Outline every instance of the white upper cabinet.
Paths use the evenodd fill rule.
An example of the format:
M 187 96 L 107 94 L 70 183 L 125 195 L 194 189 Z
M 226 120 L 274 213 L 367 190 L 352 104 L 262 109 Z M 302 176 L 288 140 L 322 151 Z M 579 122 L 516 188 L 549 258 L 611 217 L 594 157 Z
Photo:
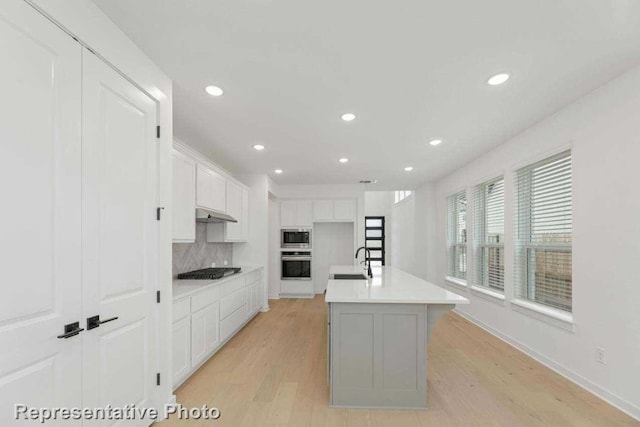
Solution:
M 228 181 L 227 184 L 227 214 L 239 221 L 235 223 L 230 222 L 225 224 L 226 226 L 226 233 L 225 240 L 230 241 L 238 241 L 242 240 L 242 188 L 234 182 Z
M 297 215 L 298 225 L 303 226 L 312 226 L 313 222 L 313 205 L 311 201 L 297 201 Z
M 173 222 L 173 242 L 195 242 L 195 236 L 196 175 L 196 161 L 174 149 L 172 154 L 173 174 L 173 210 L 172 214 Z
M 333 220 L 334 212 L 334 204 L 333 200 L 315 200 L 314 203 L 314 221 L 328 221 Z
M 314 200 L 313 211 L 314 216 L 313 219 L 315 222 L 348 221 L 355 221 L 356 217 L 356 199 L 338 199 L 334 200 Z
M 197 194 L 196 201 L 198 206 L 204 208 L 221 212 L 226 212 L 226 179 L 221 175 L 209 168 L 201 164 L 197 164 Z
M 280 206 L 281 210 L 280 214 L 281 218 L 281 226 L 286 227 L 308 227 L 312 226 L 313 220 L 313 201 L 308 201 L 286 200 L 281 202 Z
M 297 222 L 297 201 L 282 201 L 280 206 L 280 210 L 281 226 L 285 227 L 288 226 L 294 226 L 298 225 Z
M 248 235 L 249 227 L 248 223 L 249 215 L 249 193 L 247 189 L 236 183 L 231 180 L 227 181 L 226 203 L 227 209 L 226 213 L 236 219 L 237 223 L 230 222 L 220 223 L 211 223 L 207 225 L 207 242 L 244 242 L 248 241 Z
M 242 214 L 240 219 L 242 226 L 242 241 L 249 241 L 249 192 L 246 188 L 242 188 Z

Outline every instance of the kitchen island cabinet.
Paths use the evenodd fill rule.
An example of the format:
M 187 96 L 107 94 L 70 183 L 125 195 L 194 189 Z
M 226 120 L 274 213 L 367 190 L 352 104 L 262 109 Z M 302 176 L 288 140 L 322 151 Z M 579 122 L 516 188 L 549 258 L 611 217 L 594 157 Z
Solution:
M 427 408 L 427 364 L 426 351 L 429 338 L 438 319 L 457 304 L 468 304 L 467 299 L 393 267 L 373 267 L 373 278 L 358 280 L 334 280 L 336 274 L 362 274 L 361 266 L 332 266 L 325 299 L 328 304 L 328 325 L 330 405 L 336 407 L 387 408 Z

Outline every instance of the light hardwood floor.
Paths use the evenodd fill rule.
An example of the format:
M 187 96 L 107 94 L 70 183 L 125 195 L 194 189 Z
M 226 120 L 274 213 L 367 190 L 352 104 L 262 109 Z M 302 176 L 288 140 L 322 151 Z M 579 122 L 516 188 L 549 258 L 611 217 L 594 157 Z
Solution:
M 411 427 L 484 426 L 640 426 L 640 423 L 452 312 L 440 319 L 428 348 L 428 409 L 423 411 L 334 409 L 328 407 L 329 391 L 326 381 L 326 309 L 322 296 L 311 300 L 295 299 L 270 301 L 271 311 L 260 314 L 215 355 L 176 392 L 178 402 L 187 407 L 200 407 L 205 404 L 219 408 L 223 416 L 218 420 L 166 420 L 159 427 L 186 426 L 349 426 Z

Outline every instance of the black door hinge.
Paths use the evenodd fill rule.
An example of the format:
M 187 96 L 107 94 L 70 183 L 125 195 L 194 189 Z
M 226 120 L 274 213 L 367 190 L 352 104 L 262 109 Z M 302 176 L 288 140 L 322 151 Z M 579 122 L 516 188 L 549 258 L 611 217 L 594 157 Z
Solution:
M 156 294 L 156 302 L 159 303 L 161 302 L 161 291 L 158 290 Z
M 160 378 L 160 375 L 162 374 L 158 373 L 156 375 L 156 383 L 158 387 L 161 383 Z
M 157 126 L 157 137 L 159 140 L 161 133 L 160 126 Z
M 162 220 L 161 219 L 161 211 L 164 210 L 164 207 L 157 207 L 157 213 L 156 211 L 157 215 L 156 216 L 158 221 Z

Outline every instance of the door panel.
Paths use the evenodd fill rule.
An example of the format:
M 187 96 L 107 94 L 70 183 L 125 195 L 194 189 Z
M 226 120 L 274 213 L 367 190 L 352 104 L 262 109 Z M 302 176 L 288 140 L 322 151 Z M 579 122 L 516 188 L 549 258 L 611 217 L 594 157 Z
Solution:
M 155 293 L 157 289 L 157 247 L 158 223 L 155 218 L 157 203 L 157 141 L 156 137 L 157 111 L 155 102 L 91 53 L 83 50 L 83 143 L 82 159 L 83 201 L 82 205 L 83 259 L 83 323 L 89 317 L 99 315 L 102 320 L 114 317 L 118 318 L 83 334 L 83 405 L 88 408 L 128 403 L 143 407 L 155 407 L 157 361 L 155 320 L 156 314 Z M 147 425 L 146 420 L 118 424 L 130 426 Z
M 0 211 L 0 259 L 5 295 L 0 300 L 0 426 L 11 426 L 19 423 L 13 419 L 14 403 L 21 403 L 37 407 L 72 407 L 81 405 L 81 334 L 64 340 L 56 337 L 64 332 L 64 324 L 80 321 L 81 263 L 80 243 L 81 188 L 80 184 L 81 46 L 22 0 L 0 1 L 0 136 L 3 150 L 0 159 L 0 191 L 3 207 Z M 50 425 L 74 425 L 69 422 L 59 421 Z

